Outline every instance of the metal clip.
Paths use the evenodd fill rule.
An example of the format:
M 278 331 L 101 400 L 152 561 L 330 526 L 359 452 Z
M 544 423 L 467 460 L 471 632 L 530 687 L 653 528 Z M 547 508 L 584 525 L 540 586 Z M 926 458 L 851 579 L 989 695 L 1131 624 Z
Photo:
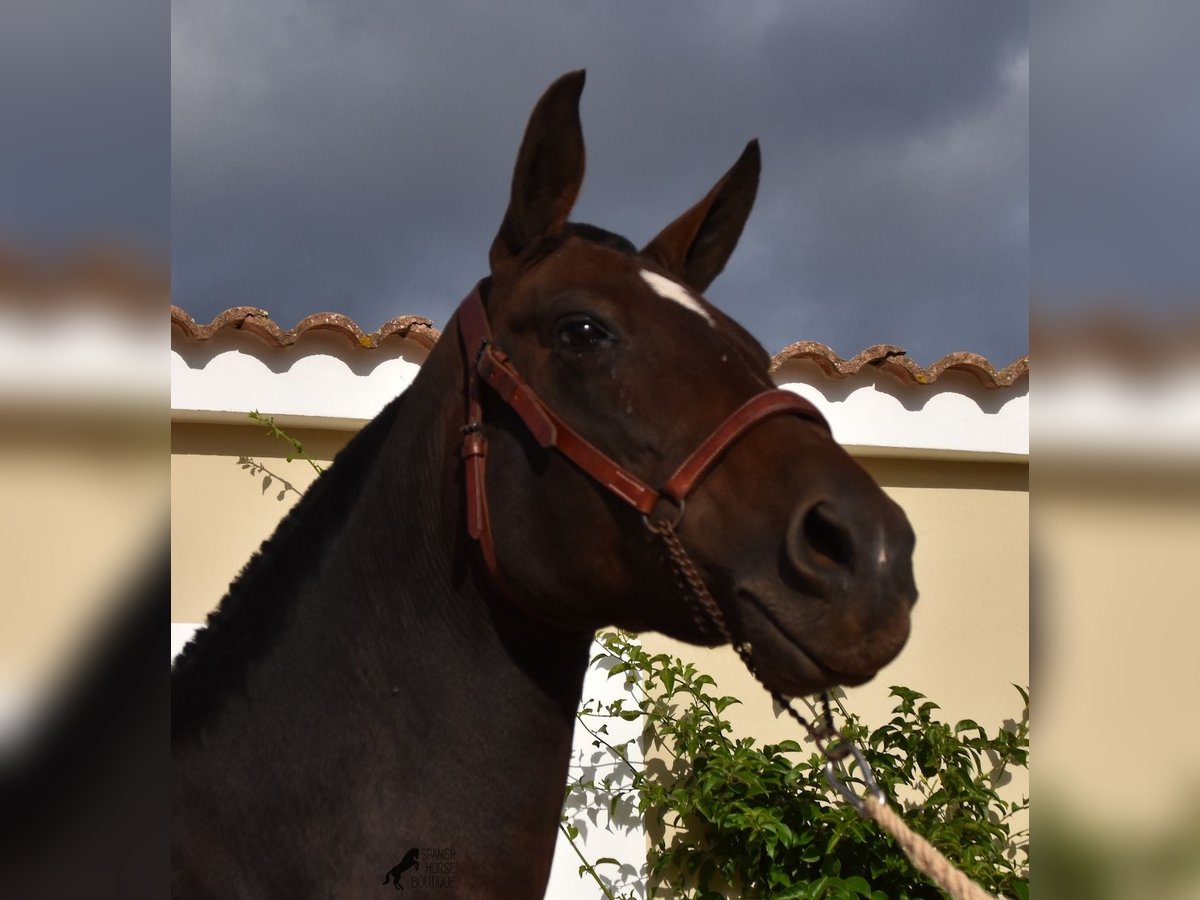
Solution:
M 886 803 L 886 796 L 874 779 L 872 770 L 857 745 L 844 739 L 839 742 L 825 747 L 824 751 L 827 760 L 824 767 L 824 777 L 828 784 L 839 792 L 848 803 L 865 816 L 864 800 L 850 788 L 843 779 L 849 779 L 849 773 L 845 763 L 847 756 L 852 757 L 858 768 L 859 775 L 865 784 L 867 794 L 874 795 L 880 803 Z
M 664 526 L 672 529 L 678 526 L 682 519 L 686 508 L 686 502 L 683 498 L 676 500 L 669 495 L 659 494 L 655 502 L 655 508 L 648 514 L 642 516 L 645 527 L 652 531 L 660 531 Z M 670 513 L 663 505 L 664 501 L 676 504 L 677 508 L 673 516 L 659 515 L 660 511 Z

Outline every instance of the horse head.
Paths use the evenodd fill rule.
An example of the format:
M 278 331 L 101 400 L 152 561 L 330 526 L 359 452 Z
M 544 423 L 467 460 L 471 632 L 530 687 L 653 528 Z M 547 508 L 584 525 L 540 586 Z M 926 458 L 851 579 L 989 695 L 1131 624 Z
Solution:
M 657 630 L 685 641 L 713 645 L 724 637 L 696 619 L 656 536 L 645 526 L 649 516 L 678 517 L 677 532 L 733 634 L 748 645 L 756 669 L 768 687 L 792 695 L 868 680 L 905 644 L 916 591 L 912 570 L 913 533 L 902 511 L 834 440 L 820 415 L 766 415 L 727 442 L 681 505 L 646 514 L 599 484 L 571 459 L 546 447 L 505 399 L 486 389 L 479 394 L 489 444 L 486 499 L 496 565 L 510 593 L 538 617 L 575 631 L 613 625 L 632 630 Z M 639 250 L 622 236 L 567 220 L 584 176 L 584 147 L 578 108 L 584 73 L 564 75 L 545 92 L 532 113 L 516 163 L 509 204 L 490 252 L 491 274 L 484 287 L 489 339 L 542 403 L 591 445 L 645 484 L 660 487 L 724 421 L 750 399 L 772 389 L 768 354 L 747 332 L 702 296 L 734 250 L 755 198 L 760 170 L 759 146 L 754 141 L 710 191 Z

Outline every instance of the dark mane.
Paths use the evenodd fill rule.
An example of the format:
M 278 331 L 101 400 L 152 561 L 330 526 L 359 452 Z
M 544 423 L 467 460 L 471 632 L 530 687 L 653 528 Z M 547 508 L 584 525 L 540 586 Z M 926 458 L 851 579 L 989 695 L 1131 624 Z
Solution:
M 216 609 L 174 663 L 172 677 L 172 731 L 176 738 L 204 725 L 217 710 L 220 702 L 244 681 L 249 662 L 265 654 L 290 612 L 294 590 L 318 559 L 320 547 L 340 529 L 357 502 L 366 480 L 366 475 L 403 404 L 403 393 L 354 437 L 337 455 L 334 462 L 310 487 L 244 567 Z
M 616 250 L 627 255 L 635 255 L 639 252 L 634 244 L 622 236 L 593 225 L 582 223 L 568 222 L 564 229 L 564 236 L 572 235 Z

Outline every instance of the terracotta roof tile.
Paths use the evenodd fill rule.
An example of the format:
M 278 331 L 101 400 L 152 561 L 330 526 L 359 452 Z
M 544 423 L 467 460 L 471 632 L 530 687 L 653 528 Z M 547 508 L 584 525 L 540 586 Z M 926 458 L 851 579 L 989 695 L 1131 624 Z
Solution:
M 986 389 L 1008 388 L 1029 372 L 1029 356 L 1025 355 L 999 371 L 983 356 L 967 352 L 950 353 L 928 367 L 919 366 L 900 347 L 884 344 L 872 345 L 848 360 L 840 357 L 826 345 L 813 341 L 800 341 L 786 347 L 772 358 L 771 372 L 777 371 L 790 360 L 813 361 L 829 378 L 842 379 L 856 374 L 868 366 L 876 367 L 903 382 L 915 385 L 934 384 L 944 372 L 954 370 L 968 372 Z M 220 313 L 206 325 L 198 324 L 185 310 L 171 306 L 171 321 L 189 342 L 205 341 L 224 329 L 247 331 L 275 347 L 290 346 L 308 331 L 330 331 L 344 335 L 362 349 L 376 349 L 385 338 L 395 334 L 431 348 L 440 335 L 429 319 L 410 315 L 390 319 L 374 332 L 364 332 L 353 319 L 339 313 L 317 313 L 306 317 L 291 329 L 282 330 L 264 309 L 246 306 L 230 308 Z
M 842 358 L 826 345 L 813 341 L 801 341 L 789 345 L 772 358 L 771 371 L 776 372 L 786 363 L 793 360 L 813 361 L 828 377 L 842 379 L 858 373 L 866 366 L 875 367 L 904 382 L 919 385 L 934 384 L 944 372 L 952 370 L 964 371 L 975 377 L 984 388 L 993 389 L 1010 387 L 1029 372 L 1029 354 L 1024 355 L 999 371 L 983 356 L 965 351 L 954 352 L 946 355 L 928 367 L 922 367 L 909 357 L 904 350 L 893 345 L 879 344 L 867 348 L 848 360 Z
M 245 306 L 227 309 L 215 316 L 208 325 L 200 325 L 187 312 L 176 306 L 171 305 L 171 324 L 179 328 L 187 340 L 197 342 L 207 340 L 220 331 L 227 329 L 246 331 L 258 337 L 268 344 L 278 347 L 290 346 L 308 331 L 330 331 L 344 335 L 358 346 L 365 349 L 377 349 L 382 341 L 393 335 L 413 340 L 428 349 L 438 340 L 439 333 L 430 320 L 419 316 L 409 315 L 392 318 L 372 332 L 364 332 L 352 318 L 339 313 L 326 312 L 309 315 L 292 328 L 284 330 L 263 309 Z
M 24 302 L 43 310 L 60 305 L 105 303 L 111 308 L 126 308 L 133 311 L 155 315 L 170 292 L 169 268 L 164 261 L 153 262 L 116 247 L 82 248 L 58 258 L 30 254 L 0 242 L 0 293 L 8 301 Z

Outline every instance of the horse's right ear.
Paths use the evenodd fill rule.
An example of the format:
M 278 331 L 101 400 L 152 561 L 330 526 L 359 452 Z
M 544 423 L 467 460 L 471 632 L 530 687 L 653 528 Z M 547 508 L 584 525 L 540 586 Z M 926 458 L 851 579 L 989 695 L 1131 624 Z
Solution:
M 549 87 L 539 100 L 530 117 L 515 166 L 509 205 L 488 257 L 493 270 L 519 256 L 538 240 L 561 233 L 583 180 L 585 152 L 579 114 L 579 101 L 585 79 L 585 71 L 579 70 L 562 76 Z

